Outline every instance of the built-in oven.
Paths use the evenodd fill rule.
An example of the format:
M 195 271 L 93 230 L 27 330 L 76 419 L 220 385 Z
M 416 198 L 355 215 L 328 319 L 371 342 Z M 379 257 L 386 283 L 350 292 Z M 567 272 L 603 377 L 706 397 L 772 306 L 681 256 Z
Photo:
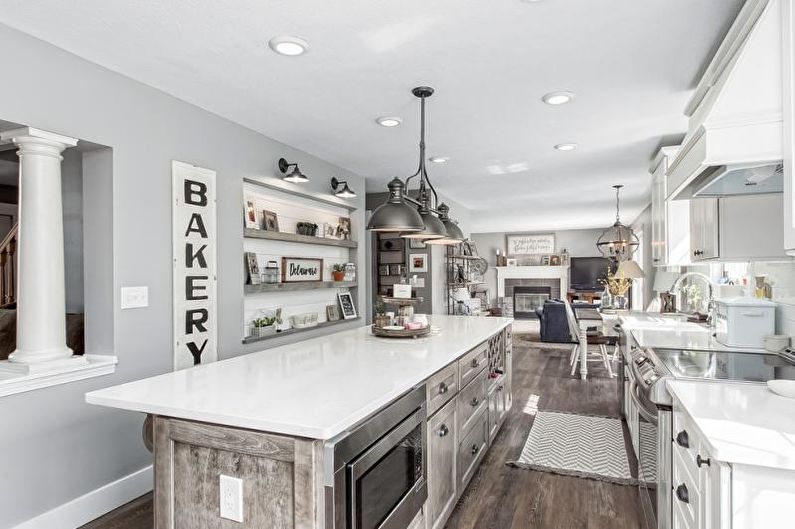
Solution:
M 427 498 L 425 385 L 416 388 L 356 427 L 327 442 L 325 446 L 325 462 L 326 482 L 325 492 L 327 529 L 406 529 L 416 516 Z

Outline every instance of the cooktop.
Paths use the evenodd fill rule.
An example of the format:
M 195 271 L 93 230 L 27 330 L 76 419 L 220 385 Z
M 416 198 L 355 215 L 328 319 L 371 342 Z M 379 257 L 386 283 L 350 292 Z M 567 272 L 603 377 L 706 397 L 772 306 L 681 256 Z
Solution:
M 726 351 L 702 351 L 671 349 L 655 349 L 654 353 L 673 377 L 683 377 L 722 380 L 733 380 L 747 382 L 764 382 L 774 379 L 795 380 L 795 356 L 787 354 L 730 352 Z

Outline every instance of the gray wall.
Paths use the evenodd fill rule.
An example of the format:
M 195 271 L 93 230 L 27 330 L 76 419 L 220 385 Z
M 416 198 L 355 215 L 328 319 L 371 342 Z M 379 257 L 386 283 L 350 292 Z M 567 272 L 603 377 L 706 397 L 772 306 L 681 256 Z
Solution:
M 555 233 L 555 240 L 556 252 L 560 252 L 565 248 L 572 257 L 591 257 L 600 255 L 595 244 L 604 229 L 583 229 L 581 230 L 568 230 L 533 232 L 520 232 L 524 233 Z M 486 286 L 489 290 L 489 295 L 493 303 L 496 299 L 497 286 L 496 281 L 496 252 L 498 248 L 504 254 L 506 250 L 506 232 L 493 232 L 491 233 L 474 233 L 470 235 L 477 248 L 479 254 L 487 259 L 489 267 L 485 275 Z M 576 215 L 576 211 L 571 214 Z
M 70 149 L 64 152 L 62 166 L 62 183 L 65 261 L 65 281 L 66 311 L 72 313 L 83 313 L 84 304 L 83 229 L 83 175 L 82 152 L 76 149 Z
M 0 437 L 0 452 L 6 454 L 0 475 L 0 527 L 12 526 L 149 465 L 152 459 L 140 440 L 141 415 L 85 405 L 84 392 L 169 371 L 172 365 L 171 248 L 171 159 L 182 160 L 217 171 L 218 249 L 219 356 L 225 358 L 263 348 L 255 344 L 245 347 L 241 343 L 243 281 L 242 252 L 242 177 L 247 176 L 275 176 L 279 156 L 300 162 L 302 170 L 312 179 L 305 189 L 328 193 L 330 176 L 346 178 L 356 191 L 365 190 L 362 178 L 139 83 L 88 62 L 41 41 L 0 25 L 0 47 L 14 52 L 3 73 L 17 82 L 0 83 L 0 118 L 57 132 L 111 147 L 83 158 L 83 166 L 92 165 L 93 177 L 107 177 L 82 197 L 86 207 L 91 203 L 99 209 L 84 217 L 85 277 L 99 284 L 90 294 L 86 287 L 87 333 L 100 332 L 86 341 L 90 351 L 117 354 L 119 361 L 116 374 L 0 398 L 3 433 Z M 148 285 L 150 307 L 120 312 L 117 301 L 120 286 Z M 352 218 L 356 238 L 363 240 L 363 193 L 358 200 L 360 208 Z M 112 183 L 108 181 L 107 166 L 112 162 Z M 98 241 L 89 243 L 90 233 L 99 233 Z M 359 255 L 360 270 L 364 270 L 364 251 Z
M 655 267 L 653 266 L 652 247 L 652 233 L 651 206 L 646 207 L 630 226 L 639 234 L 642 233 L 642 245 L 641 258 L 638 262 L 646 275 L 643 281 L 643 307 L 632 307 L 637 310 L 644 310 L 655 296 L 653 290 Z

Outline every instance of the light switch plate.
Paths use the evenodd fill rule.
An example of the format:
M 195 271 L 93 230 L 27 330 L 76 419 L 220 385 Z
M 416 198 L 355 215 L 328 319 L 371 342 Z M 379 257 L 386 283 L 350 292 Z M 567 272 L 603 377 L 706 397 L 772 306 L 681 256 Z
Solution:
M 148 306 L 148 287 L 144 286 L 139 287 L 121 287 L 121 309 L 143 308 Z
M 241 523 L 243 522 L 243 483 L 242 479 L 220 474 L 220 517 L 226 519 Z

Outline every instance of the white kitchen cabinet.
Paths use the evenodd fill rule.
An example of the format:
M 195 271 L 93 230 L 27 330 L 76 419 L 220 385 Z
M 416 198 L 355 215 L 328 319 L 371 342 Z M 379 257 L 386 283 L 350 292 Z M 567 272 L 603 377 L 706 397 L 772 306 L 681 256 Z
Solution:
M 781 529 L 793 527 L 795 516 L 795 472 L 783 469 L 743 464 L 730 464 L 713 457 L 709 445 L 683 408 L 675 401 L 673 408 L 672 477 L 672 516 L 674 529 Z M 738 446 L 750 440 L 736 439 Z
M 788 255 L 795 255 L 795 10 L 791 2 L 785 2 L 782 6 L 782 45 L 783 55 L 782 59 L 783 101 L 782 114 L 783 120 L 783 143 L 784 183 L 783 227 L 784 247 Z
M 664 147 L 659 150 L 650 167 L 650 171 L 652 175 L 652 258 L 654 266 L 680 265 L 686 265 L 690 263 L 690 206 L 688 200 L 681 200 L 671 201 L 667 200 L 668 193 L 667 184 L 667 172 L 670 161 L 676 154 L 678 147 Z
M 692 261 L 715 260 L 779 259 L 785 256 L 783 227 L 781 221 L 783 214 L 783 194 L 762 195 L 696 199 L 690 200 L 690 236 Z

